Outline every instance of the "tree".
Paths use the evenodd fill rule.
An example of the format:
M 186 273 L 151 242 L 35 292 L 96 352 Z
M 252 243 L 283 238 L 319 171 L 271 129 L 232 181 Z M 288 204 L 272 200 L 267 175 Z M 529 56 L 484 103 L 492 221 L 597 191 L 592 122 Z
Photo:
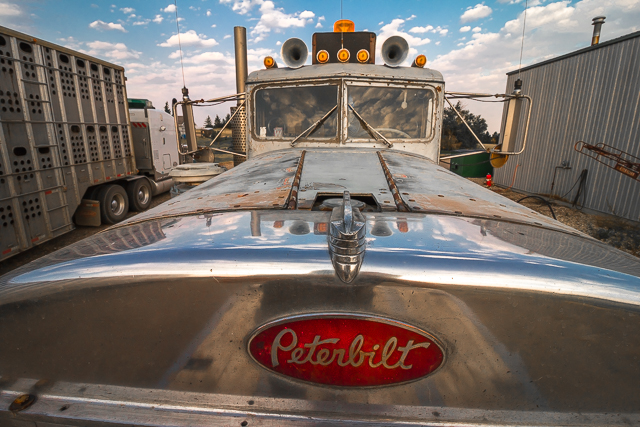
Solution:
M 230 114 L 228 113 L 224 119 L 223 121 L 223 125 L 228 123 L 228 122 L 230 119 Z
M 217 114 L 214 120 L 214 127 L 222 127 L 223 125 L 221 120 L 219 116 Z
M 214 127 L 211 120 L 210 116 L 207 116 L 204 122 L 204 127 L 207 128 L 212 128 Z
M 444 109 L 444 113 L 442 133 L 442 149 L 447 150 L 468 149 L 479 148 L 479 144 L 469 130 L 451 107 Z M 485 119 L 478 115 L 475 115 L 465 108 L 459 100 L 454 107 L 461 115 L 483 144 L 497 144 L 499 140 L 499 133 L 495 132 L 491 135 L 487 130 L 487 124 Z
M 164 111 L 169 114 L 173 115 L 173 114 L 168 102 L 166 102 L 164 107 Z

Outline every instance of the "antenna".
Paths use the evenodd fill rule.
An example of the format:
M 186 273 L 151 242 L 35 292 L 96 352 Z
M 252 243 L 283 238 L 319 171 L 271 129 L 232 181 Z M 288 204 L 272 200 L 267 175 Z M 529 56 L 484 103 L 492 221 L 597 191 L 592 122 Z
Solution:
M 525 32 L 526 24 L 526 15 L 528 7 L 528 0 L 525 0 L 525 7 L 523 23 L 523 31 L 522 35 L 521 48 L 519 65 L 518 74 L 518 79 L 520 76 L 521 66 L 522 60 L 524 41 Z
M 177 5 L 177 0 L 174 0 L 175 12 L 176 18 L 176 22 L 178 34 L 179 48 L 180 54 L 180 58 L 182 74 L 183 83 L 183 87 L 186 87 L 185 78 L 184 72 L 183 57 L 181 46 L 180 34 L 179 23 Z
M 340 0 L 340 18 L 342 21 L 343 17 L 343 0 Z M 341 49 L 344 49 L 344 42 L 343 44 L 344 38 L 344 33 L 345 32 L 341 31 Z

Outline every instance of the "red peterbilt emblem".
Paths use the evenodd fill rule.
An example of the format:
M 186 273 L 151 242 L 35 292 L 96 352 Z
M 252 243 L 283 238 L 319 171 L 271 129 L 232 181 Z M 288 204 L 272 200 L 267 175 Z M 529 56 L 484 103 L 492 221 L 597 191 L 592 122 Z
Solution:
M 250 354 L 259 364 L 268 369 L 293 378 L 320 384 L 349 387 L 361 387 L 387 385 L 410 381 L 426 376 L 440 367 L 444 360 L 444 352 L 434 337 L 424 331 L 397 321 L 363 315 L 326 314 L 291 317 L 270 323 L 258 329 L 249 340 L 248 349 Z

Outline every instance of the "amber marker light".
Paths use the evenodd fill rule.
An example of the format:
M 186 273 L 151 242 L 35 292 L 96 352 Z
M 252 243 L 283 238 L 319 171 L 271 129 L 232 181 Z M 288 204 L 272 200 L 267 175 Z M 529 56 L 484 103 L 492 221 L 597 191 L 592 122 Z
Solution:
M 338 60 L 343 63 L 348 61 L 350 57 L 350 53 L 347 49 L 343 48 L 338 51 L 337 56 Z
M 366 49 L 362 49 L 358 51 L 357 55 L 357 59 L 360 63 L 364 63 L 368 62 L 370 57 L 369 53 Z
M 329 59 L 329 55 L 327 51 L 325 50 L 320 50 L 317 54 L 316 58 L 319 63 L 326 63 Z
M 264 64 L 265 68 L 269 69 L 272 68 L 277 68 L 277 65 L 275 61 L 271 56 L 267 56 L 264 60 Z
M 427 59 L 425 55 L 421 54 L 416 57 L 412 66 L 422 68 L 426 65 L 427 61 Z
M 354 32 L 355 30 L 355 26 L 354 21 L 342 19 L 344 20 L 339 20 L 334 23 L 334 32 Z

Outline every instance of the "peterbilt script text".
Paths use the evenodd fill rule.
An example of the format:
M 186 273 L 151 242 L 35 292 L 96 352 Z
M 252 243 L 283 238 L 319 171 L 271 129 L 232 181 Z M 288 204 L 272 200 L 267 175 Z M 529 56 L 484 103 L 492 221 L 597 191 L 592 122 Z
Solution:
M 340 341 L 339 337 L 322 340 L 320 335 L 316 335 L 311 343 L 304 344 L 302 348 L 296 348 L 298 341 L 296 333 L 291 329 L 283 329 L 276 337 L 271 347 L 271 361 L 274 368 L 280 365 L 278 351 L 288 352 L 292 350 L 290 357 L 285 363 L 301 365 L 307 363 L 314 365 L 328 366 L 335 361 L 339 366 L 344 367 L 350 365 L 354 367 L 360 367 L 368 358 L 368 365 L 373 368 L 383 367 L 387 369 L 393 369 L 400 368 L 406 370 L 411 369 L 413 365 L 405 365 L 404 362 L 410 351 L 419 348 L 428 348 L 431 343 L 426 342 L 414 344 L 414 340 L 409 340 L 405 346 L 398 347 L 398 339 L 394 337 L 389 338 L 382 349 L 378 361 L 376 361 L 380 344 L 374 344 L 373 351 L 367 352 L 361 350 L 364 344 L 364 337 L 360 334 L 355 337 L 349 346 L 348 356 L 345 349 L 335 349 L 322 348 L 323 345 L 336 344 Z M 396 348 L 401 354 L 399 360 L 392 365 L 387 362 L 392 358 Z M 282 339 L 287 335 L 291 335 L 292 340 L 289 345 L 283 346 Z

